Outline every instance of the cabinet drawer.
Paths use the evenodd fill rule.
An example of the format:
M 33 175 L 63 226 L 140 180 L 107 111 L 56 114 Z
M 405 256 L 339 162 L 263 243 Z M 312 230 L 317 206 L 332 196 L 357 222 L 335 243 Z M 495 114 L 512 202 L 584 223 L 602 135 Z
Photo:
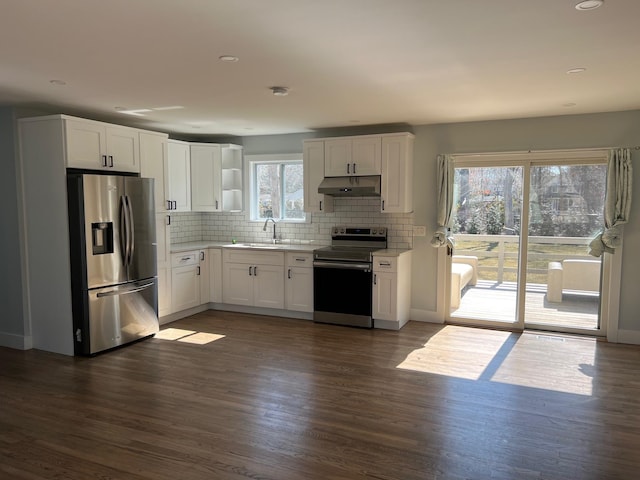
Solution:
M 269 265 L 284 266 L 284 252 L 278 251 L 265 252 L 253 250 L 244 250 L 240 251 L 233 248 L 223 248 L 223 262 L 238 263 L 256 265 Z
M 397 272 L 397 257 L 389 257 L 385 256 L 377 257 L 374 256 L 373 263 L 373 270 L 377 272 Z
M 313 268 L 313 253 L 311 252 L 300 253 L 292 252 L 288 252 L 286 255 L 286 265 L 289 267 L 300 267 Z
M 171 255 L 171 263 L 172 267 L 175 267 L 191 265 L 197 265 L 199 262 L 199 251 L 188 251 L 186 252 L 175 253 Z

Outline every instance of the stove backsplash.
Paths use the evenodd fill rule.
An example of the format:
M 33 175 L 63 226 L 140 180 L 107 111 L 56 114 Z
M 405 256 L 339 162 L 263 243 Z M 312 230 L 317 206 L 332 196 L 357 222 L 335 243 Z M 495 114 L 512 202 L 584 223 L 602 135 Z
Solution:
M 326 244 L 331 243 L 331 228 L 336 225 L 374 226 L 383 226 L 388 228 L 388 248 L 413 248 L 413 214 L 380 214 L 380 198 L 334 198 L 334 213 L 313 213 L 311 223 L 278 223 L 276 227 L 279 239 L 288 243 L 305 243 L 314 242 Z M 239 242 L 269 242 L 272 236 L 272 223 L 269 224 L 266 233 L 262 230 L 263 222 L 249 222 L 247 213 L 211 213 L 185 212 L 187 213 L 171 213 L 171 243 L 178 243 L 200 241 L 211 241 L 230 242 L 233 237 Z

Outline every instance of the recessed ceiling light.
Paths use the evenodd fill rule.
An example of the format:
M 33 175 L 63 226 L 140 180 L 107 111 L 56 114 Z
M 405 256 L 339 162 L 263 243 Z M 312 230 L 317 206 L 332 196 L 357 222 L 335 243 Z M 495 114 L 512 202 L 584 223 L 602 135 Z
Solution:
M 289 92 L 289 88 L 288 87 L 278 86 L 272 86 L 274 87 L 269 87 L 272 92 L 274 96 L 287 96 Z
M 220 61 L 228 63 L 234 63 L 239 61 L 239 57 L 231 55 L 223 55 L 219 57 L 219 59 Z
M 562 105 L 565 107 L 572 107 L 576 106 L 576 103 L 568 102 L 570 103 L 566 103 Z
M 67 85 L 66 84 L 66 82 L 62 80 L 57 79 L 54 79 L 50 80 L 50 83 L 54 85 L 61 86 Z
M 568 74 L 572 74 L 581 73 L 586 71 L 586 68 L 580 67 L 576 68 L 574 68 L 567 71 L 566 73 Z
M 584 0 L 575 5 L 575 8 L 580 11 L 588 11 L 593 10 L 598 8 L 604 4 L 604 0 Z

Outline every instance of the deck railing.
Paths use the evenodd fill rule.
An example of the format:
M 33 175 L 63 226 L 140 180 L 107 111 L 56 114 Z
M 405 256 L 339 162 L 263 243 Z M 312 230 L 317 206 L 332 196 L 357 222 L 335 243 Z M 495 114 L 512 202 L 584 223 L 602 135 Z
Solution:
M 478 274 L 481 279 L 497 279 L 497 283 L 502 283 L 506 273 L 512 274 L 514 278 L 517 272 L 517 262 L 520 237 L 515 235 L 454 234 L 456 246 L 453 252 L 457 255 L 470 255 L 478 257 Z M 546 278 L 548 262 L 569 259 L 596 259 L 588 254 L 588 245 L 591 239 L 587 237 L 564 237 L 530 236 L 529 241 L 527 273 L 527 279 L 536 278 L 535 275 L 539 275 L 540 283 L 547 283 L 541 279 Z M 546 249 L 550 251 L 535 251 Z

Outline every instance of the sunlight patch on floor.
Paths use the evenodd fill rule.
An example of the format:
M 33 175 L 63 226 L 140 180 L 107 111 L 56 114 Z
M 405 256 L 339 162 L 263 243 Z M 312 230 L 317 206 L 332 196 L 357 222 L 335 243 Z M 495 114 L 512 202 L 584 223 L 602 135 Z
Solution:
M 175 341 L 200 345 L 207 344 L 225 337 L 224 335 L 182 329 L 172 328 L 168 328 L 162 330 L 155 335 L 156 339 Z
M 430 338 L 424 346 L 411 352 L 396 368 L 448 376 L 477 381 L 501 349 L 504 343 L 513 334 L 509 332 L 475 329 L 449 325 Z
M 410 352 L 396 368 L 477 381 L 490 381 L 525 387 L 589 396 L 593 394 L 593 377 L 595 373 L 596 340 L 532 333 L 516 334 L 508 332 L 448 325 L 430 338 L 425 345 Z

